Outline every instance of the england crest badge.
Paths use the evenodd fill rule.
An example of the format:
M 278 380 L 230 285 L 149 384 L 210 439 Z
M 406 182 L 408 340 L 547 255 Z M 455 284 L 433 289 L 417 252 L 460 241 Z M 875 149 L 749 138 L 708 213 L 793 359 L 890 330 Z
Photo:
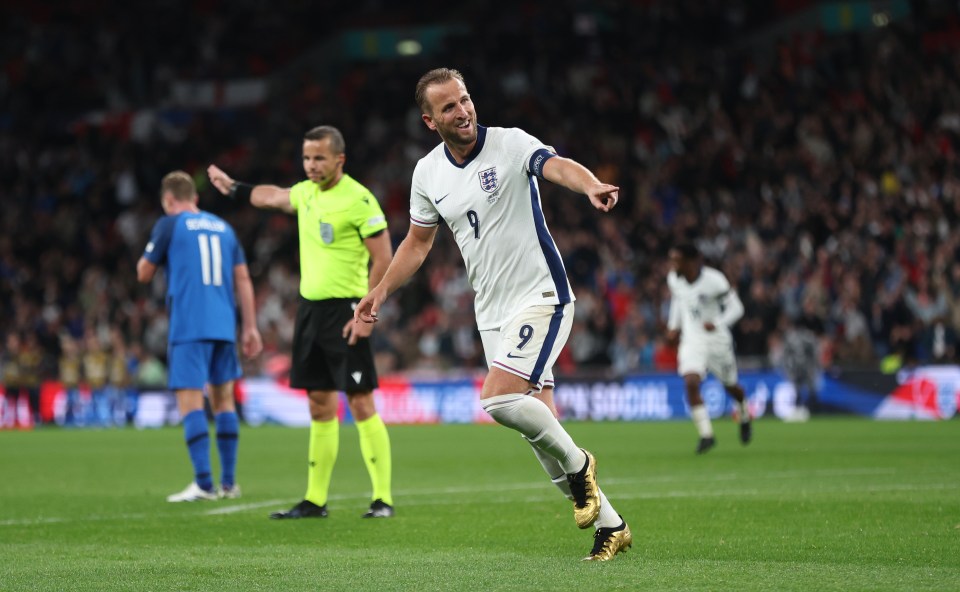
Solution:
M 331 244 L 334 240 L 334 229 L 333 225 L 328 223 L 320 222 L 320 234 L 322 241 L 326 244 Z
M 488 193 L 492 193 L 498 189 L 499 185 L 499 181 L 497 175 L 496 167 L 492 167 L 478 172 L 481 188 Z

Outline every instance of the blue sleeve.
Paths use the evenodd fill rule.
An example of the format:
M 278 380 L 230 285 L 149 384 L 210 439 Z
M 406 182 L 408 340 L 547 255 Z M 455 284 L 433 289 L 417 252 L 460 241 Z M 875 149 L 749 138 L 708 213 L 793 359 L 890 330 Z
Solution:
M 171 239 L 175 228 L 176 216 L 165 216 L 157 221 L 152 230 L 150 239 L 144 251 L 143 256 L 146 260 L 158 266 L 163 265 L 166 261 Z
M 547 160 L 557 155 L 556 154 L 544 148 L 542 148 L 535 151 L 530 157 L 528 169 L 531 173 L 542 179 L 543 179 L 543 167 Z

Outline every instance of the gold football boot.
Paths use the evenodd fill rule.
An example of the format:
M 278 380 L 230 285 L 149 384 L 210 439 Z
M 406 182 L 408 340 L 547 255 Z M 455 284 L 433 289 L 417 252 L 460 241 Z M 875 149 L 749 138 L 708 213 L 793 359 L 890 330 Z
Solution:
M 617 553 L 624 552 L 632 546 L 633 536 L 628 526 L 624 520 L 619 527 L 613 528 L 598 528 L 594 536 L 594 545 L 589 555 L 583 558 L 582 561 L 610 561 Z
M 595 522 L 600 510 L 600 503 L 599 490 L 596 480 L 596 461 L 593 455 L 582 448 L 587 458 L 585 466 L 577 473 L 567 475 L 569 486 L 574 499 L 574 513 L 577 526 L 582 529 L 588 528 Z

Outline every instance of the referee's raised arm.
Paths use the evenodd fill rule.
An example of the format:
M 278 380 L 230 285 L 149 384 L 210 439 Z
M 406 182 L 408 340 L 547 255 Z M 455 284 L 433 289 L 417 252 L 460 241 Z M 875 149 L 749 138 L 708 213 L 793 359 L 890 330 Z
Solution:
M 248 199 L 251 204 L 259 208 L 280 210 L 290 214 L 295 212 L 290 200 L 290 189 L 272 185 L 253 185 L 236 181 L 216 165 L 210 164 L 207 170 L 208 176 L 212 184 L 220 193 L 233 199 Z

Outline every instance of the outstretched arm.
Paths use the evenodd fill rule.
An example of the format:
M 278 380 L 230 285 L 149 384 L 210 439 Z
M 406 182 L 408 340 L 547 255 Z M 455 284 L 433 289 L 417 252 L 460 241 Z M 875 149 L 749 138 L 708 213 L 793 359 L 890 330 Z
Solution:
M 617 204 L 619 187 L 600 182 L 592 172 L 574 160 L 554 155 L 543 164 L 543 178 L 578 193 L 586 194 L 595 208 L 604 212 L 608 212 Z
M 384 230 L 376 235 L 364 239 L 364 243 L 370 255 L 371 263 L 368 281 L 368 291 L 372 290 L 380 282 L 389 266 L 392 258 L 392 248 L 388 231 Z M 348 345 L 354 345 L 359 338 L 369 337 L 374 326 L 370 323 L 357 323 L 354 318 L 350 318 L 343 328 L 343 335 L 348 341 Z
M 211 164 L 206 171 L 211 182 L 220 193 L 232 197 L 236 194 L 239 187 L 247 187 L 250 192 L 250 203 L 256 207 L 261 208 L 277 209 L 291 214 L 295 211 L 290 202 L 290 190 L 273 185 L 255 185 L 251 187 L 245 184 L 239 183 L 215 165 Z
M 419 269 L 431 249 L 438 227 L 423 227 L 411 224 L 407 235 L 401 243 L 392 261 L 384 274 L 382 279 L 360 302 L 356 308 L 354 317 L 357 322 L 371 323 L 375 322 L 380 308 L 387 297 L 397 289 Z

